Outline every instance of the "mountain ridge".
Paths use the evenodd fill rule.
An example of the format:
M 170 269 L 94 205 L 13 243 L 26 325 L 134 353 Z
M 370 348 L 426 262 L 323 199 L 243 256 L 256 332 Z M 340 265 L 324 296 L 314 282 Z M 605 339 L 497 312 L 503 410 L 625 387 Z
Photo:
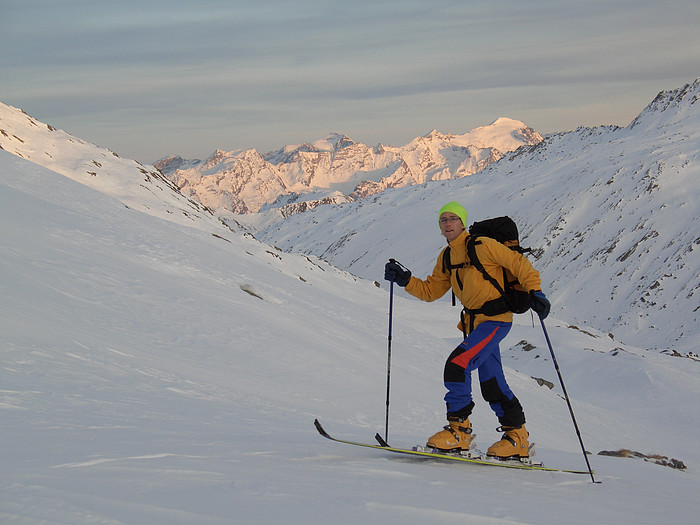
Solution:
M 134 160 L 122 158 L 116 153 L 73 136 L 64 131 L 43 123 L 21 110 L 0 102 L 0 148 L 20 157 L 61 174 L 76 181 L 115 197 L 129 207 L 158 217 L 191 226 L 219 229 L 227 229 L 211 210 L 197 201 L 186 196 L 154 166 L 144 165 Z
M 284 207 L 287 201 L 293 202 L 306 201 L 305 210 L 321 203 L 352 201 L 382 192 L 388 188 L 424 183 L 429 180 L 442 180 L 470 175 L 501 158 L 504 154 L 524 145 L 531 145 L 543 140 L 537 132 L 520 121 L 502 117 L 489 125 L 476 128 L 462 135 L 444 134 L 434 130 L 401 147 L 378 144 L 372 147 L 356 142 L 344 134 L 332 133 L 317 141 L 285 146 L 281 149 L 262 154 L 255 149 L 227 151 L 218 150 L 206 160 L 185 160 L 178 156 L 163 159 L 154 164 L 183 191 L 208 206 L 242 214 L 251 213 L 278 207 L 282 216 L 290 216 L 294 211 Z

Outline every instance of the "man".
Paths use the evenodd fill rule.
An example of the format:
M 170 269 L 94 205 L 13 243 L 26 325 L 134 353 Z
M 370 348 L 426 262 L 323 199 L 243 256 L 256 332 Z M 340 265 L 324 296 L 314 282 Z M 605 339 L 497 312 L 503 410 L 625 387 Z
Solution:
M 467 212 L 461 204 L 453 200 L 439 210 L 439 227 L 449 246 L 449 265 L 444 262 L 446 247 L 440 254 L 432 274 L 423 280 L 412 276 L 410 271 L 393 261 L 386 264 L 384 278 L 405 288 L 408 293 L 424 301 L 433 301 L 441 297 L 451 288 L 467 312 L 469 321 L 463 316 L 460 326 L 465 335 L 463 342 L 449 355 L 444 368 L 444 384 L 448 391 L 445 397 L 448 425 L 428 439 L 426 446 L 444 451 L 469 450 L 472 429 L 469 417 L 474 406 L 471 384 L 471 372 L 477 369 L 482 394 L 497 416 L 501 425 L 498 430 L 504 432 L 502 439 L 488 448 L 487 455 L 503 459 L 528 457 L 529 435 L 525 427 L 525 418 L 522 406 L 507 384 L 501 362 L 499 344 L 508 333 L 512 325 L 512 311 L 484 307 L 484 303 L 494 304 L 503 299 L 500 292 L 469 260 L 467 245 L 469 234 L 466 230 Z M 476 256 L 490 276 L 504 288 L 504 269 L 517 279 L 523 289 L 530 293 L 530 306 L 543 319 L 549 314 L 550 304 L 542 292 L 539 274 L 523 255 L 488 237 L 478 237 L 474 247 Z

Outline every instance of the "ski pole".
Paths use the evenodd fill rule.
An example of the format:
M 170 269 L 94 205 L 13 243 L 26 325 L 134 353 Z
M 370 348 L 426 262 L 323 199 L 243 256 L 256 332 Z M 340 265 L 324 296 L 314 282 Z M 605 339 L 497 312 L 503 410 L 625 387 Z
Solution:
M 563 380 L 553 349 L 551 342 L 542 318 L 540 317 L 541 324 L 549 349 L 565 398 L 573 423 L 583 454 L 592 482 L 597 483 L 594 477 L 586 452 L 579 428 L 577 424 L 569 397 L 564 384 Z
M 387 370 L 387 379 L 386 402 L 385 432 L 385 442 L 388 442 L 389 414 L 390 394 L 390 381 L 391 359 L 392 329 L 393 307 L 393 288 L 394 282 L 390 280 L 389 318 L 388 337 L 388 347 Z M 390 259 L 390 262 L 395 262 L 395 259 Z

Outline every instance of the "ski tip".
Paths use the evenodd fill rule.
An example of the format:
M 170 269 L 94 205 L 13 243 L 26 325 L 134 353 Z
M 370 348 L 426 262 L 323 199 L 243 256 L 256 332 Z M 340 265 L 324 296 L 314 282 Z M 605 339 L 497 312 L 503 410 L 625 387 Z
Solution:
M 317 430 L 322 436 L 330 439 L 330 437 L 327 433 L 323 428 L 318 419 L 314 419 L 314 424 Z

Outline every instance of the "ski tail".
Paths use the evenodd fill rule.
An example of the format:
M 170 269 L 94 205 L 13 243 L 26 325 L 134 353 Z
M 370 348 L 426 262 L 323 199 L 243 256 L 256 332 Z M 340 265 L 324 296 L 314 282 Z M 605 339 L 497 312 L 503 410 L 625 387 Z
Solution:
M 388 447 L 390 446 L 384 438 L 378 433 L 375 434 L 375 439 L 379 444 L 382 447 Z

